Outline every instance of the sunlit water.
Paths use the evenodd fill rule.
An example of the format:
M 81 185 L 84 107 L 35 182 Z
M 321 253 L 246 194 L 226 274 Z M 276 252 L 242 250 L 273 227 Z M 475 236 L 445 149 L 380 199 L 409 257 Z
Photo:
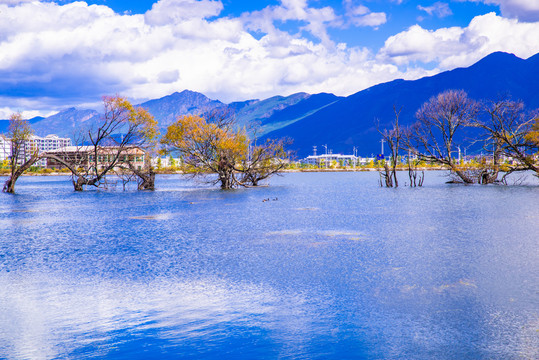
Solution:
M 79 359 L 84 358 L 135 359 L 199 358 L 206 359 L 535 359 L 539 358 L 539 186 L 449 186 L 440 172 L 430 172 L 423 188 L 378 188 L 376 173 L 295 173 L 272 179 L 270 187 L 224 191 L 199 185 L 179 176 L 158 176 L 156 192 L 91 191 L 75 194 L 67 177 L 23 177 L 17 184 L 17 195 L 0 194 L 0 359 Z

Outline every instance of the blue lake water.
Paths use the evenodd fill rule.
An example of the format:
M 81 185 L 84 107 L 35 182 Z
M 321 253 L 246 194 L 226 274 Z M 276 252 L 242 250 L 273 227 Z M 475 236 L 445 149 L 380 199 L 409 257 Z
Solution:
M 380 189 L 376 173 L 294 173 L 272 179 L 269 187 L 225 191 L 201 185 L 175 175 L 158 177 L 155 192 L 92 191 L 74 193 L 68 177 L 23 177 L 17 184 L 17 195 L 0 194 L 0 359 L 179 359 L 538 359 L 539 351 L 539 186 L 448 186 L 442 172 L 429 172 L 423 188 Z

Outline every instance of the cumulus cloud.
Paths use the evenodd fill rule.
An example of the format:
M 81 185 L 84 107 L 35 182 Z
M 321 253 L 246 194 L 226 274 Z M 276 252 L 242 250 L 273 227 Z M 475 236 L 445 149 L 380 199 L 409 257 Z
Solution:
M 92 101 L 105 94 L 120 93 L 135 99 L 155 98 L 181 89 L 192 89 L 226 101 L 304 91 L 313 92 L 330 91 L 340 94 L 347 94 L 379 82 L 403 76 L 393 64 L 381 66 L 372 60 L 373 56 L 368 50 L 332 43 L 326 31 L 326 26 L 337 26 L 339 18 L 331 8 L 310 8 L 305 0 L 285 0 L 279 6 L 271 7 L 237 18 L 210 18 L 222 10 L 222 2 L 205 0 L 162 0 L 144 15 L 117 14 L 108 7 L 77 2 L 61 5 L 56 3 L 35 1 L 12 7 L 0 4 L 0 107 L 7 103 L 20 109 L 31 108 L 47 110 L 47 106 L 69 105 Z M 319 41 L 310 40 L 298 34 L 292 34 L 278 29 L 273 23 L 288 20 L 302 21 L 301 30 L 313 34 Z M 256 28 L 261 36 L 253 37 L 250 32 Z
M 34 1 L 35 0 L 0 0 L 0 5 L 4 4 L 13 6 L 18 5 L 22 3 Z
M 101 95 L 119 93 L 136 101 L 163 96 L 179 90 L 190 89 L 224 101 L 231 101 L 304 91 L 312 93 L 325 92 L 347 95 L 378 83 L 400 78 L 413 79 L 457 66 L 468 65 L 491 52 L 498 50 L 512 52 L 521 57 L 527 57 L 539 51 L 538 24 L 524 23 L 490 14 L 474 18 L 468 26 L 428 30 L 416 25 L 387 39 L 382 49 L 376 53 L 369 49 L 332 43 L 327 28 L 343 26 L 343 18 L 328 7 L 312 8 L 306 0 L 283 0 L 280 4 L 236 17 L 214 17 L 223 10 L 221 1 L 199 0 L 160 0 L 145 14 L 118 14 L 107 7 L 78 2 L 63 4 L 34 1 L 12 6 L 0 3 L 0 107 L 4 113 L 13 110 L 37 110 L 45 112 L 67 106 L 98 103 Z M 385 22 L 385 18 L 362 5 L 349 1 L 348 14 L 371 26 Z M 285 31 L 280 25 L 288 21 L 298 24 L 297 31 Z M 417 62 L 435 62 L 436 69 L 426 70 L 417 66 Z
M 158 2 L 154 3 L 151 9 L 145 15 L 145 20 L 148 25 L 165 25 L 171 23 L 176 23 L 185 20 L 196 18 L 207 18 L 219 15 L 223 8 L 221 1 L 215 0 L 159 0 Z
M 275 25 L 276 21 L 283 23 L 290 21 L 297 21 L 305 24 L 299 28 L 302 31 L 307 31 L 318 39 L 327 46 L 332 46 L 333 44 L 328 34 L 327 30 L 328 26 L 336 26 L 340 22 L 339 18 L 331 7 L 315 8 L 308 6 L 307 0 L 281 0 L 281 5 L 269 6 L 259 11 L 243 14 L 242 19 L 248 30 L 263 32 L 279 37 L 280 30 Z
M 440 18 L 446 17 L 452 15 L 452 12 L 447 3 L 437 2 L 432 5 L 426 7 L 419 5 L 417 7 L 419 10 L 427 12 L 429 15 L 433 16 L 433 15 Z
M 539 21 L 539 0 L 459 0 L 463 1 L 482 2 L 491 5 L 496 5 L 500 7 L 501 12 L 504 17 L 517 18 L 522 21 L 532 22 Z
M 539 23 L 521 23 L 514 19 L 509 19 L 498 16 L 494 13 L 475 17 L 466 28 L 459 27 L 441 28 L 434 31 L 425 29 L 418 25 L 414 25 L 407 30 L 388 38 L 377 56 L 383 61 L 389 61 L 401 65 L 419 61 L 425 63 L 434 62 L 438 63 L 440 69 L 450 69 L 461 66 L 468 66 L 485 56 L 496 51 L 502 51 L 512 53 L 522 58 L 526 58 L 538 52 L 539 48 Z
M 344 0 L 343 3 L 346 11 L 346 15 L 351 23 L 355 26 L 364 26 L 377 27 L 387 22 L 387 15 L 383 12 L 371 12 L 370 9 L 363 5 L 358 3 L 354 0 Z

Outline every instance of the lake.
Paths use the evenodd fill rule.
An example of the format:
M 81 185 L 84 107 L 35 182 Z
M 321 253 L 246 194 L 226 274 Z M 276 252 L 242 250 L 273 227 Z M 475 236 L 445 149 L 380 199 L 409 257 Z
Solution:
M 0 358 L 13 359 L 375 359 L 537 359 L 539 355 L 539 186 L 467 186 L 447 184 L 442 172 L 428 172 L 424 188 L 380 189 L 376 172 L 349 173 L 292 173 L 272 178 L 268 187 L 222 191 L 176 175 L 158 176 L 155 192 L 121 191 L 89 191 L 75 194 L 68 177 L 22 177 L 16 185 L 17 195 L 0 194 Z

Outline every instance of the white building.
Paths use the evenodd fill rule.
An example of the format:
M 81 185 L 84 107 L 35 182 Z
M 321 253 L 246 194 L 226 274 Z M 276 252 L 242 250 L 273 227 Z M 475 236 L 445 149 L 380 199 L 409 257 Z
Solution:
M 151 162 L 152 166 L 156 167 L 167 168 L 173 166 L 181 166 L 182 162 L 182 160 L 183 159 L 179 158 L 163 157 L 154 157 L 156 158 L 152 158 Z
M 71 138 L 61 138 L 56 135 L 51 134 L 44 137 L 35 136 L 35 135 L 31 136 L 29 141 L 31 150 L 38 148 L 40 153 L 58 149 L 64 147 L 71 146 Z
M 39 154 L 47 152 L 65 147 L 71 146 L 71 138 L 61 138 L 56 135 L 51 134 L 43 137 L 32 135 L 29 140 L 25 145 L 25 153 L 30 154 L 37 149 L 39 149 Z M 34 166 L 47 167 L 47 159 L 40 159 Z
M 328 167 L 334 164 L 338 166 L 358 166 L 361 162 L 361 158 L 354 155 L 333 154 L 331 153 L 329 154 L 315 155 L 311 155 L 306 158 L 302 160 L 303 163 L 312 165 L 316 165 L 320 167 Z
M 48 135 L 43 137 L 32 135 L 25 143 L 24 148 L 21 149 L 21 155 L 19 161 L 20 162 L 27 158 L 38 148 L 40 154 L 49 151 L 72 145 L 71 144 L 71 139 L 67 138 L 61 138 L 56 135 Z M 1 161 L 11 158 L 11 143 L 10 139 L 3 135 L 0 135 L 0 161 Z M 37 166 L 46 167 L 47 164 L 46 159 L 42 159 L 35 164 Z
M 11 155 L 11 142 L 8 138 L 1 134 L 0 135 L 0 163 L 8 159 Z

